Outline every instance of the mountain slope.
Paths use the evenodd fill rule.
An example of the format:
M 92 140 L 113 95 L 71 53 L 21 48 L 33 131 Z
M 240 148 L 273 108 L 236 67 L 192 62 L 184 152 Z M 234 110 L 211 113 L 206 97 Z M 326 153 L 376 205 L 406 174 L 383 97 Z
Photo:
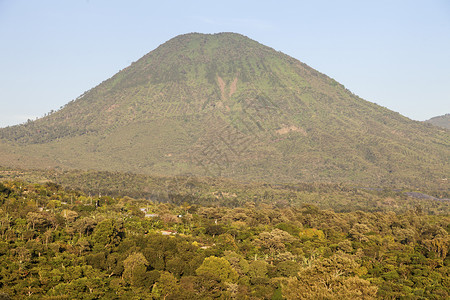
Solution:
M 165 43 L 130 66 L 68 104 L 63 109 L 37 121 L 0 130 L 0 165 L 45 168 L 52 167 L 92 169 L 173 175 L 189 173 L 199 175 L 232 177 L 248 180 L 287 181 L 320 181 L 391 185 L 445 184 L 445 178 L 449 173 L 449 132 L 429 125 L 407 119 L 399 114 L 359 98 L 332 79 L 296 60 L 239 34 L 224 33 L 215 35 L 191 34 L 179 36 Z
M 444 114 L 446 115 L 438 116 L 434 117 L 426 121 L 425 122 L 433 124 L 433 125 L 445 128 L 450 129 L 450 114 Z

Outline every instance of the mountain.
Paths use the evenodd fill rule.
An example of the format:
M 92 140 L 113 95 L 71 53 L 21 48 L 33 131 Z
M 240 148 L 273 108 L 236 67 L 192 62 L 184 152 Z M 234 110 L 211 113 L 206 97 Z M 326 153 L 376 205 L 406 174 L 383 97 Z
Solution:
M 434 117 L 424 122 L 427 122 L 433 124 L 433 125 L 445 128 L 450 129 L 450 114 L 444 114 L 446 115 L 438 116 Z
M 339 182 L 367 185 L 445 185 L 449 173 L 450 141 L 449 132 L 424 123 L 413 121 L 397 113 L 364 100 L 353 94 L 338 82 L 295 59 L 241 35 L 232 33 L 208 34 L 193 33 L 175 37 L 57 111 L 38 120 L 0 130 L 0 165 L 15 167 L 38 168 L 88 169 L 167 175 L 187 174 L 230 177 L 242 180 L 258 180 L 272 182 L 293 182 L 304 181 Z

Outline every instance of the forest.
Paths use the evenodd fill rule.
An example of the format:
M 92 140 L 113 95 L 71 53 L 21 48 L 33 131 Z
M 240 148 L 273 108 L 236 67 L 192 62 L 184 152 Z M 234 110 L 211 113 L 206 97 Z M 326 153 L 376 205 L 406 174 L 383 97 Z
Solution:
M 232 205 L 195 202 L 195 198 L 205 198 L 212 191 L 197 189 L 190 197 L 164 202 L 158 199 L 87 193 L 50 182 L 37 184 L 18 180 L 4 180 L 0 185 L 0 299 L 276 299 L 448 299 L 450 295 L 449 265 L 450 229 L 448 210 L 426 211 L 419 205 L 396 211 L 384 209 L 338 211 L 298 201 L 250 201 L 237 202 Z M 342 198 L 336 189 L 319 190 L 324 199 Z M 377 196 L 395 202 L 396 197 L 384 191 Z M 235 197 L 222 190 L 221 197 Z

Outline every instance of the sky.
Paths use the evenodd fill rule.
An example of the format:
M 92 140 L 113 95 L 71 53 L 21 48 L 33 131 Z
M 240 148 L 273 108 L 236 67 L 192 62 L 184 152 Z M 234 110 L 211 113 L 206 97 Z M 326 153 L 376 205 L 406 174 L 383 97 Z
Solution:
M 425 120 L 435 116 L 450 113 L 450 0 L 355 0 L 275 1 L 257 0 L 200 1 L 170 0 L 163 1 L 107 0 L 0 0 L 0 127 L 10 126 L 43 116 L 52 110 L 56 110 L 118 72 L 168 40 L 178 35 L 193 32 L 209 33 L 226 32 L 240 33 L 297 59 L 335 79 L 362 98 L 393 110 L 415 120 Z

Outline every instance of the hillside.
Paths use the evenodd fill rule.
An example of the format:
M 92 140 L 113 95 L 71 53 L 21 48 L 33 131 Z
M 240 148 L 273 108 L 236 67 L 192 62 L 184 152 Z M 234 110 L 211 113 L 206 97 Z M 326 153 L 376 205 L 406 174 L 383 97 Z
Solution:
M 239 34 L 222 33 L 213 35 L 189 34 L 175 37 L 56 112 L 33 122 L 0 130 L 0 165 L 29 168 L 90 169 L 166 175 L 192 174 L 196 175 L 276 182 L 340 182 L 369 185 L 420 185 L 447 186 L 446 176 L 450 173 L 450 136 L 448 131 L 411 120 L 387 109 L 357 97 L 340 84 L 297 60 Z
M 444 114 L 446 115 L 438 116 L 434 117 L 424 122 L 427 122 L 433 124 L 433 125 L 445 128 L 450 129 L 450 114 Z

